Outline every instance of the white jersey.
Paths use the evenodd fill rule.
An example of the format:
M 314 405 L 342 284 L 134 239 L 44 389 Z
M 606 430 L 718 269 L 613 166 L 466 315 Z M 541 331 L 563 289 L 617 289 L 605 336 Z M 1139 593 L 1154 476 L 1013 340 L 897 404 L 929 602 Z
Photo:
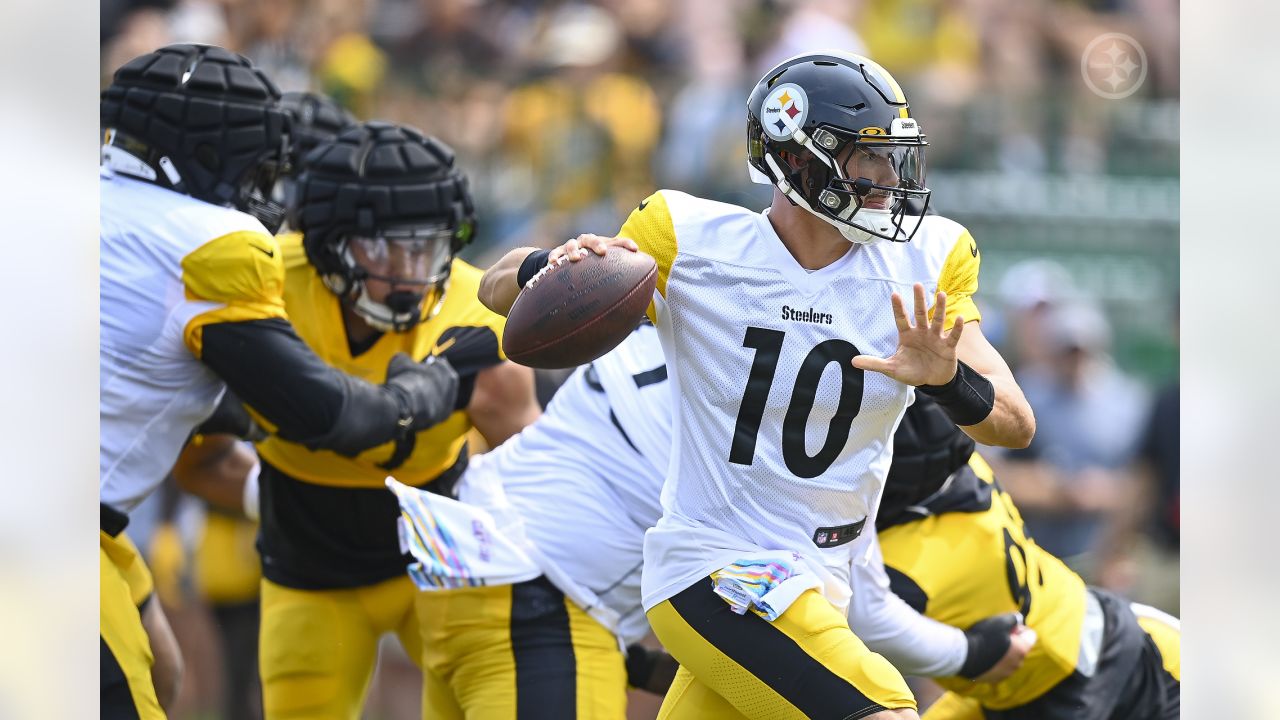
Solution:
M 100 179 L 100 501 L 128 513 L 164 480 L 192 429 L 212 413 L 225 385 L 198 360 L 203 326 L 212 322 L 284 316 L 281 293 L 283 274 L 276 242 L 252 216 L 104 170 Z
M 642 325 L 610 353 L 574 373 L 557 392 L 543 416 L 496 449 L 473 458 L 459 485 L 459 499 L 484 505 L 495 505 L 495 487 L 500 484 L 508 501 L 521 516 L 527 538 L 570 579 L 588 589 L 619 616 L 617 632 L 627 643 L 638 641 L 649 630 L 640 601 L 641 537 L 660 517 L 659 497 L 670 445 L 670 400 L 662 351 L 654 328 Z
M 847 602 L 850 562 L 864 557 L 867 542 L 860 529 L 872 523 L 891 458 L 891 438 L 912 396 L 911 388 L 881 374 L 856 370 L 849 361 L 857 354 L 888 356 L 896 350 L 898 335 L 889 304 L 895 290 L 910 302 L 913 282 L 923 283 L 930 298 L 938 288 L 948 292 L 948 326 L 957 314 L 978 319 L 971 297 L 977 285 L 977 247 L 962 226 L 941 217 L 927 216 L 911 242 L 852 246 L 847 256 L 812 273 L 801 267 L 781 242 L 765 214 L 664 189 L 644 201 L 620 231 L 657 259 L 660 279 L 649 314 L 658 327 L 668 365 L 674 404 L 674 440 L 662 500 L 664 515 L 646 537 L 644 591 L 646 609 L 729 564 L 758 552 L 788 551 L 821 576 L 828 597 L 839 606 Z

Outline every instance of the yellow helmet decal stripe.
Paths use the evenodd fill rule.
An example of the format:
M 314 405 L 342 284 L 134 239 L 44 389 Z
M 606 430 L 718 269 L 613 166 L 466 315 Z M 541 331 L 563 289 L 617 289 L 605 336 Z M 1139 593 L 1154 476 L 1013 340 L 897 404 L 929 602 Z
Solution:
M 900 117 L 905 118 L 909 117 L 906 98 L 900 86 L 890 73 L 881 66 L 870 59 L 862 58 L 870 70 L 875 73 L 892 89 L 896 101 L 905 105 L 899 109 Z

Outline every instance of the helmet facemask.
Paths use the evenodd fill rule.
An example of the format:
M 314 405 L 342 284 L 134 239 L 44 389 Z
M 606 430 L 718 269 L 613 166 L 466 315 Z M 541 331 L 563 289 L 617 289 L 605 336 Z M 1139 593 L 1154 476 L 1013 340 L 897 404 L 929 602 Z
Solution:
M 277 233 L 283 224 L 287 214 L 286 206 L 279 188 L 282 179 L 288 171 L 286 156 L 287 136 L 283 136 L 280 151 L 273 157 L 264 160 L 248 173 L 238 195 L 237 208 L 259 220 L 271 234 Z
M 443 302 L 449 279 L 456 232 L 446 224 L 423 224 L 382 229 L 370 235 L 348 234 L 340 240 L 336 249 L 345 270 L 344 288 L 337 288 L 326 278 L 332 289 L 350 299 L 354 311 L 371 326 L 383 331 L 405 332 L 421 321 L 434 316 Z M 375 300 L 374 294 L 383 296 Z

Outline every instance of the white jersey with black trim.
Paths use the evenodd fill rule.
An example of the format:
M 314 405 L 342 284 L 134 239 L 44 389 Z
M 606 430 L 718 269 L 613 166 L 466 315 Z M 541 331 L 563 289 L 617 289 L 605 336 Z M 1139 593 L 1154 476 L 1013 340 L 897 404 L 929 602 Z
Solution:
M 618 635 L 628 643 L 640 640 L 649 628 L 640 604 L 641 536 L 660 516 L 659 496 L 670 445 L 670 402 L 665 363 L 655 328 L 646 325 L 639 328 L 610 353 L 574 373 L 556 393 L 543 416 L 493 451 L 474 457 L 459 484 L 459 499 L 485 498 L 482 502 L 492 502 L 498 484 L 522 519 L 527 538 L 568 577 L 588 589 L 619 616 Z
M 646 535 L 643 591 L 646 610 L 751 552 L 788 551 L 822 574 L 828 596 L 839 605 L 847 603 L 850 562 L 864 558 L 867 540 L 860 528 L 872 522 L 891 459 L 891 438 L 912 396 L 911 388 L 878 373 L 858 371 L 849 361 L 857 354 L 888 356 L 896 350 L 898 335 L 890 307 L 890 293 L 897 292 L 910 302 L 914 282 L 922 283 L 931 299 L 936 289 L 948 292 L 947 326 L 961 313 L 968 320 L 978 319 L 971 297 L 977 286 L 977 247 L 964 227 L 942 217 L 926 216 L 912 242 L 854 246 L 838 261 L 811 273 L 799 265 L 772 228 L 768 215 L 663 189 L 641 203 L 618 234 L 633 239 L 658 262 L 659 283 L 649 313 L 658 328 L 668 365 L 674 413 L 674 442 L 662 497 L 663 517 Z
M 274 316 L 270 302 L 261 303 L 261 286 L 270 282 L 271 257 L 258 261 L 230 249 L 231 244 L 253 241 L 265 253 L 278 254 L 274 240 L 254 217 L 102 169 L 100 180 L 100 501 L 128 513 L 165 479 L 192 429 L 211 414 L 225 386 L 199 359 L 200 328 L 210 320 Z

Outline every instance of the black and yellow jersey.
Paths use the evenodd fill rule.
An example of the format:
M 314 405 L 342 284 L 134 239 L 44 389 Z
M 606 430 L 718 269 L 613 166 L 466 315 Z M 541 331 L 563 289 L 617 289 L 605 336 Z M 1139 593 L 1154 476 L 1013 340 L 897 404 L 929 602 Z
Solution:
M 502 363 L 501 338 L 505 319 L 485 308 L 476 297 L 482 271 L 455 258 L 445 298 L 436 314 L 405 333 L 384 333 L 369 346 L 353 351 L 348 341 L 340 302 L 305 256 L 299 233 L 277 237 L 285 265 L 284 301 L 292 324 L 301 338 L 325 362 L 342 371 L 376 384 L 384 383 L 386 368 L 393 355 L 401 351 L 419 360 L 433 354 L 447 357 L 461 378 L 456 410 L 443 422 L 398 442 L 389 442 L 349 458 L 327 450 L 312 450 L 274 435 L 256 446 L 262 462 L 262 533 L 260 541 L 264 576 L 281 585 L 304 588 L 352 587 L 401 575 L 405 565 L 396 534 L 397 502 L 383 484 L 388 475 L 410 486 L 425 486 L 439 479 L 451 483 L 460 473 L 466 462 L 466 436 L 473 427 L 466 410 L 478 371 Z
M 937 681 L 949 690 L 981 702 L 987 708 L 1004 709 L 1027 704 L 1072 674 L 1078 665 L 1086 608 L 1086 588 L 1083 580 L 1056 557 L 1040 548 L 1025 530 L 1021 517 L 1011 498 L 995 483 L 990 466 L 976 453 L 936 494 L 879 526 L 882 551 L 892 590 L 918 611 L 943 623 L 964 629 L 995 614 L 1019 611 L 1039 637 L 1020 669 L 1000 684 L 974 683 L 962 678 L 942 678 Z

